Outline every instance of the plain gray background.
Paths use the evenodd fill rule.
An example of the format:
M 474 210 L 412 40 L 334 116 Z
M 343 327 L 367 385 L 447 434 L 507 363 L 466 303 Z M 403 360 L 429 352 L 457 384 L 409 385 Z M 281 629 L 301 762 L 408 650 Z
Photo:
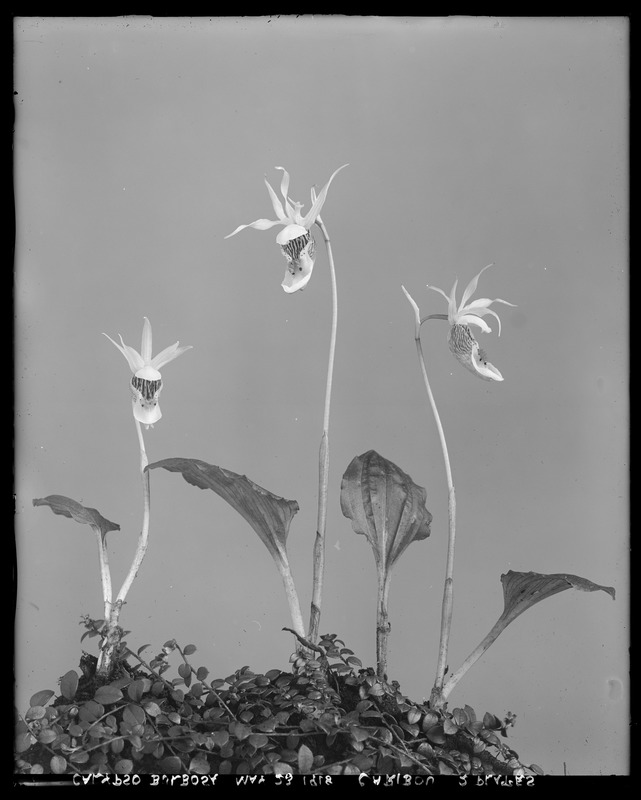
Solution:
M 272 492 L 300 502 L 287 544 L 306 622 L 311 594 L 311 563 L 331 307 L 327 256 L 318 232 L 315 272 L 305 291 L 287 296 L 280 287 L 285 265 L 274 239 L 280 227 L 222 238 L 242 223 L 274 216 L 262 176 L 278 191 L 282 165 L 291 173 L 290 196 L 309 207 L 310 186 L 321 187 L 340 164 L 350 162 L 332 183 L 322 216 L 332 238 L 338 279 L 339 325 L 330 435 L 331 461 L 325 595 L 320 631 L 337 633 L 368 665 L 375 662 L 375 570 L 371 549 L 339 511 L 340 478 L 352 458 L 373 447 L 425 486 L 433 521 L 431 538 L 411 545 L 391 577 L 389 674 L 414 701 L 428 697 L 434 679 L 447 537 L 447 493 L 441 453 L 415 355 L 412 311 L 400 288 L 403 283 L 425 314 L 446 312 L 445 301 L 424 286 L 463 287 L 488 262 L 476 296 L 505 298 L 519 307 L 496 306 L 504 329 L 477 336 L 506 381 L 485 383 L 461 368 L 448 352 L 445 323 L 428 322 L 422 336 L 431 380 L 447 436 L 458 498 L 455 604 L 449 660 L 453 671 L 494 624 L 503 607 L 500 575 L 508 570 L 573 573 L 617 589 L 617 597 L 568 591 L 540 603 L 512 624 L 454 691 L 449 705 L 518 716 L 508 742 L 523 759 L 557 775 L 628 772 L 628 24 L 626 18 L 325 18 L 17 18 L 15 22 L 16 359 L 17 537 L 16 706 L 24 713 L 30 696 L 79 664 L 82 615 L 102 616 L 96 544 L 90 529 L 32 506 L 32 498 L 61 493 L 95 508 L 122 528 L 108 537 L 115 593 L 129 568 L 142 518 L 138 448 L 129 397 L 129 367 L 102 331 L 139 349 L 143 315 L 152 321 L 155 353 L 177 340 L 195 347 L 163 369 L 162 420 L 145 434 L 149 460 L 192 456 L 246 475 Z M 287 667 L 293 645 L 283 587 L 267 551 L 248 525 L 219 498 L 161 470 L 153 472 L 150 547 L 121 618 L 132 648 L 151 642 L 150 656 L 170 637 L 199 646 L 191 662 L 222 678 L 247 663 L 256 671 Z

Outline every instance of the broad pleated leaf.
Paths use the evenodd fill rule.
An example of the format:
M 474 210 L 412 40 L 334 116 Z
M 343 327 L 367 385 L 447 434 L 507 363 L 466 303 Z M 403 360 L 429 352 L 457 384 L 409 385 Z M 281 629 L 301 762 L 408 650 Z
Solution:
M 344 515 L 350 519 L 355 532 L 366 536 L 372 546 L 377 566 L 388 572 L 412 541 L 424 539 L 430 535 L 431 514 L 425 506 L 426 490 L 414 483 L 411 478 L 392 462 L 379 455 L 376 451 L 371 450 L 352 460 L 343 477 L 341 488 L 341 509 Z
M 501 617 L 507 624 L 512 621 L 526 610 L 538 602 L 559 592 L 572 588 L 582 591 L 592 592 L 600 590 L 607 592 L 615 600 L 615 589 L 596 584 L 582 577 L 564 573 L 558 574 L 543 574 L 532 572 L 520 572 L 510 571 L 501 576 L 504 596 L 504 610 Z
M 253 528 L 275 559 L 286 560 L 286 542 L 292 518 L 299 509 L 298 503 L 278 496 L 252 482 L 247 477 L 197 459 L 179 458 L 169 458 L 149 464 L 147 470 L 161 467 L 171 472 L 179 472 L 187 482 L 202 489 L 211 489 L 230 504 Z
M 99 530 L 104 541 L 106 535 L 109 531 L 120 530 L 120 525 L 112 522 L 103 517 L 97 510 L 93 508 L 85 507 L 79 503 L 67 497 L 59 495 L 51 495 L 41 499 L 33 499 L 33 506 L 49 506 L 54 514 L 63 515 L 73 519 L 77 522 L 90 525 L 94 529 Z

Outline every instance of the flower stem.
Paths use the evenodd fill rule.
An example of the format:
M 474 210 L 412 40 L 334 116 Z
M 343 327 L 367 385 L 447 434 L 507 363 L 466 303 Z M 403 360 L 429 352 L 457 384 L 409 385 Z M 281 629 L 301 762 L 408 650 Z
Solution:
M 442 703 L 441 696 L 446 668 L 453 609 L 453 578 L 454 552 L 456 528 L 456 504 L 455 491 L 445 435 L 428 377 L 420 337 L 420 324 L 418 324 L 415 338 L 418 356 L 426 390 L 436 424 L 443 454 L 448 490 L 448 542 L 445 579 L 442 606 L 440 638 L 436 676 L 431 699 L 432 704 L 438 706 Z
M 319 631 L 325 556 L 325 541 L 329 471 L 329 430 L 331 395 L 337 329 L 338 307 L 336 276 L 331 244 L 326 228 L 319 215 L 315 221 L 322 233 L 325 241 L 330 269 L 332 300 L 332 318 L 324 410 L 323 427 L 319 455 L 319 482 L 317 528 L 313 553 L 313 588 L 311 604 L 309 629 L 307 638 L 313 642 L 317 641 Z
M 140 452 L 140 468 L 143 487 L 143 520 L 142 527 L 133 561 L 109 614 L 97 666 L 97 674 L 101 676 L 109 676 L 112 667 L 115 649 L 120 642 L 122 631 L 119 625 L 119 618 L 125 599 L 138 572 L 145 555 L 148 544 L 150 509 L 150 482 L 149 473 L 144 471 L 148 463 L 141 426 L 138 420 L 134 419 L 138 437 Z
M 144 558 L 148 544 L 150 509 L 150 484 L 149 473 L 144 471 L 148 463 L 141 426 L 138 420 L 134 420 L 138 436 L 140 451 L 140 468 L 143 487 L 143 522 L 135 555 L 128 574 L 117 596 L 116 604 L 122 606 Z

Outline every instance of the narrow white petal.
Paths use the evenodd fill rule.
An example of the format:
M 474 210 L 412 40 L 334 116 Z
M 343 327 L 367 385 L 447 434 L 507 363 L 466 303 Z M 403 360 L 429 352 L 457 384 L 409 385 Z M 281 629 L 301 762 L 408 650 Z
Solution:
M 450 294 L 448 298 L 448 319 L 451 325 L 455 324 L 458 320 L 457 308 L 456 303 L 456 291 L 458 283 L 458 277 L 455 281 Z
M 141 349 L 140 353 L 145 364 L 149 364 L 151 362 L 152 354 L 152 330 L 150 322 L 148 318 L 144 316 L 143 330 L 142 334 Z
M 304 218 L 301 224 L 308 230 L 314 223 L 321 210 L 326 198 L 328 189 L 333 179 L 339 172 L 349 164 L 344 164 L 335 171 L 320 192 L 310 210 Z
M 476 310 L 489 307 L 493 301 L 488 298 L 480 298 L 475 300 L 461 308 L 462 311 Z
M 150 363 L 153 368 L 160 370 L 163 366 L 181 355 L 186 351 L 193 348 L 193 346 L 187 346 L 179 347 L 179 342 L 176 343 L 166 348 L 153 358 Z
M 491 329 L 484 320 L 480 317 L 476 315 L 472 314 L 465 314 L 457 317 L 457 322 L 460 324 L 474 325 L 479 327 L 483 332 L 487 333 L 491 333 Z
M 288 194 L 290 179 L 289 173 L 282 167 L 276 167 L 274 168 L 283 171 L 283 176 L 281 182 L 281 193 L 283 196 L 285 203 L 285 213 L 288 219 L 293 219 L 294 211 L 291 206 L 288 199 Z
M 134 373 L 144 365 L 142 357 L 133 348 L 126 345 L 120 336 L 122 346 L 109 337 L 106 333 L 103 333 L 126 358 L 130 368 Z
M 254 228 L 260 230 L 266 230 L 276 225 L 284 224 L 280 221 L 273 221 L 262 218 L 251 223 L 238 226 L 233 232 L 225 236 L 224 239 L 229 238 L 237 233 L 241 230 L 249 227 Z
M 427 288 L 435 291 L 441 294 L 449 304 L 449 300 L 450 300 L 449 296 L 441 289 L 437 287 L 429 285 L 427 285 Z
M 278 219 L 282 222 L 290 221 L 285 213 L 282 205 L 279 199 L 269 183 L 266 178 L 264 180 L 267 187 L 274 210 Z
M 461 304 L 459 308 L 463 308 L 476 289 L 481 274 L 493 264 L 488 264 L 470 281 L 465 290 L 462 297 Z

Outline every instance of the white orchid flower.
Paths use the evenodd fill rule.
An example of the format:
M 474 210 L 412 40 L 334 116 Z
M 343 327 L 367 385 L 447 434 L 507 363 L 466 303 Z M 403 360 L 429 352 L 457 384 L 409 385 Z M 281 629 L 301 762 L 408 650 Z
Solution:
M 469 302 L 472 295 L 476 290 L 480 275 L 493 264 L 489 264 L 480 271 L 469 283 L 464 291 L 460 304 L 457 306 L 456 300 L 457 278 L 449 295 L 439 288 L 430 285 L 426 287 L 441 294 L 448 302 L 448 316 L 437 314 L 429 316 L 447 319 L 450 326 L 448 337 L 448 343 L 451 351 L 463 366 L 479 377 L 485 380 L 503 381 L 502 373 L 488 361 L 485 353 L 480 347 L 469 327 L 473 324 L 486 333 L 490 333 L 491 329 L 483 317 L 489 314 L 495 317 L 499 325 L 499 337 L 501 330 L 500 317 L 489 307 L 493 303 L 498 302 L 513 307 L 517 306 L 499 298 L 495 299 L 482 298 Z
M 245 228 L 250 227 L 260 230 L 266 230 L 276 225 L 284 226 L 275 239 L 280 246 L 288 265 L 282 285 L 285 292 L 290 293 L 303 289 L 310 280 L 314 264 L 315 242 L 309 230 L 318 218 L 326 198 L 328 189 L 335 175 L 348 164 L 344 164 L 335 171 L 317 196 L 313 188 L 311 192 L 312 206 L 305 216 L 301 212 L 303 204 L 291 200 L 288 195 L 290 178 L 289 173 L 282 167 L 275 167 L 283 172 L 280 189 L 285 203 L 282 203 L 265 177 L 265 182 L 278 220 L 259 219 L 251 223 L 238 226 L 233 232 L 223 238 L 229 238 Z
M 179 341 L 166 348 L 157 355 L 152 358 L 152 329 L 149 321 L 145 316 L 144 320 L 140 353 L 130 346 L 126 345 L 119 334 L 121 345 L 112 339 L 107 334 L 103 333 L 121 352 L 126 358 L 133 375 L 131 385 L 133 413 L 136 420 L 150 427 L 162 417 L 158 403 L 158 399 L 162 386 L 160 368 L 193 347 L 187 346 L 179 347 Z

